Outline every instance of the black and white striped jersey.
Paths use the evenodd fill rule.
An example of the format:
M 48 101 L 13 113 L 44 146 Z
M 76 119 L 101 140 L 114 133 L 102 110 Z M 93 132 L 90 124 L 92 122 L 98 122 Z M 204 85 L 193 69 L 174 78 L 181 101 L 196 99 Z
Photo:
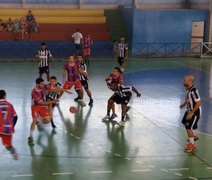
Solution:
M 133 95 L 132 94 L 132 86 L 126 86 L 120 85 L 122 86 L 118 86 L 118 89 L 114 92 L 121 97 L 125 97 Z
M 53 56 L 52 55 L 50 51 L 51 50 L 46 49 L 42 50 L 41 48 L 37 50 L 39 51 L 38 52 L 36 56 L 38 57 L 40 61 L 39 66 L 40 67 L 48 67 L 49 65 L 49 58 Z
M 47 101 L 50 100 L 50 101 L 58 99 L 58 98 L 60 94 L 60 92 L 56 92 L 49 90 L 46 92 L 46 97 Z M 61 87 L 62 89 L 62 86 L 58 81 L 56 85 L 57 87 Z M 49 87 L 51 86 L 49 85 L 48 85 Z
M 196 102 L 201 100 L 199 93 L 195 86 L 193 85 L 191 88 L 187 89 L 186 94 L 186 98 L 188 102 L 187 101 L 187 105 L 186 109 L 188 112 L 192 111 L 196 103 Z M 199 109 L 195 112 L 195 115 L 200 116 L 201 116 L 201 110 L 202 112 L 201 107 L 200 105 Z
M 121 42 L 117 44 L 117 54 L 118 52 L 117 56 L 120 57 L 125 57 L 126 53 L 127 49 L 128 51 L 128 47 L 127 43 L 121 43 Z
M 85 63 L 83 62 L 82 61 L 79 65 L 82 71 L 86 73 L 87 75 L 87 67 Z M 87 81 L 88 79 L 88 77 L 79 73 L 79 77 L 80 81 Z

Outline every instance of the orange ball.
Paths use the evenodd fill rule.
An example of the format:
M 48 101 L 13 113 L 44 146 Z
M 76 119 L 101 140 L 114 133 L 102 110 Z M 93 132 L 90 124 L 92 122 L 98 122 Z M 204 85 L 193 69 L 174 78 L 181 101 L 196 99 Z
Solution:
M 76 107 L 72 106 L 69 108 L 69 111 L 72 113 L 76 113 L 77 109 Z

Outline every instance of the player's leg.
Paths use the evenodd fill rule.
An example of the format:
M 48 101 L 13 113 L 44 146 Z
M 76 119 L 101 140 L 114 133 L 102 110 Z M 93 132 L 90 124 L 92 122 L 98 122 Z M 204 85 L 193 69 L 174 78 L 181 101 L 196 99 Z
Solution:
M 48 110 L 51 116 L 51 120 L 50 120 L 52 128 L 55 129 L 56 127 L 56 126 L 53 119 L 53 109 L 55 105 L 56 104 L 52 104 L 48 105 Z
M 30 134 L 28 138 L 28 144 L 30 145 L 34 145 L 33 135 L 35 128 L 36 125 L 38 121 L 38 119 L 34 117 L 31 124 L 30 129 Z
M 12 135 L 2 135 L 2 142 L 5 147 L 11 154 L 15 160 L 18 160 L 18 155 L 15 149 L 12 144 Z
M 113 100 L 110 98 L 109 97 L 107 104 L 107 112 L 106 116 L 102 118 L 102 121 L 105 121 L 110 120 L 110 113 L 112 106 L 112 104 L 114 104 Z
M 47 67 L 49 66 L 45 67 L 45 71 L 47 78 L 48 83 L 50 79 L 50 76 L 49 67 Z
M 80 81 L 81 80 L 79 80 L 75 82 L 75 89 L 78 90 L 79 90 L 79 97 L 80 97 L 79 101 L 82 106 L 86 106 L 86 105 L 83 99 L 83 94 L 84 96 L 83 92 L 82 85 Z
M 122 103 L 121 106 L 121 112 L 122 110 L 121 117 L 121 121 L 119 123 L 120 126 L 125 126 L 125 118 L 127 110 L 127 104 L 126 103 Z
M 74 83 L 70 82 L 66 81 L 64 85 L 63 84 L 63 89 L 70 90 L 72 88 L 73 84 Z M 61 97 L 64 93 L 65 92 L 61 92 L 59 96 L 60 99 Z
M 89 88 L 88 81 L 86 80 L 84 81 L 82 81 L 82 85 L 84 88 L 89 98 L 89 102 L 88 105 L 91 106 L 93 105 L 93 100 L 91 92 Z

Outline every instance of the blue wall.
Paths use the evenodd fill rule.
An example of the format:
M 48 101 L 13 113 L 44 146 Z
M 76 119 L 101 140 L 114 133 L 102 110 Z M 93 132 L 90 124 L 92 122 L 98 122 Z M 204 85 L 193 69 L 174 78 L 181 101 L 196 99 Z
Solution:
M 192 21 L 195 20 L 204 20 L 206 23 L 206 29 L 208 29 L 208 24 L 209 12 L 205 10 L 142 10 L 134 9 L 134 16 L 133 39 L 133 43 L 188 43 L 191 41 Z M 206 39 L 208 38 L 207 36 L 208 32 L 206 32 Z

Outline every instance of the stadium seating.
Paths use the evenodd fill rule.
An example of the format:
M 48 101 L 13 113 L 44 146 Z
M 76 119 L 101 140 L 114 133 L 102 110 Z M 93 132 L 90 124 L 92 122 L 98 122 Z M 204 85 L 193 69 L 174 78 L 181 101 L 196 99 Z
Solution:
M 38 40 L 49 41 L 62 41 L 71 39 L 71 34 L 75 32 L 76 28 L 80 28 L 80 30 L 84 35 L 88 33 L 93 37 L 94 41 L 109 40 L 110 36 L 109 35 L 108 27 L 106 23 L 106 18 L 104 15 L 104 10 L 80 9 L 79 10 L 73 9 L 33 9 L 32 12 L 40 26 L 40 31 L 36 33 L 31 33 L 31 39 L 34 41 Z M 0 9 L 0 19 L 6 21 L 10 18 L 14 19 L 18 18 L 25 17 L 28 12 L 28 9 Z M 7 32 L 0 32 L 0 40 L 14 40 L 14 34 Z

